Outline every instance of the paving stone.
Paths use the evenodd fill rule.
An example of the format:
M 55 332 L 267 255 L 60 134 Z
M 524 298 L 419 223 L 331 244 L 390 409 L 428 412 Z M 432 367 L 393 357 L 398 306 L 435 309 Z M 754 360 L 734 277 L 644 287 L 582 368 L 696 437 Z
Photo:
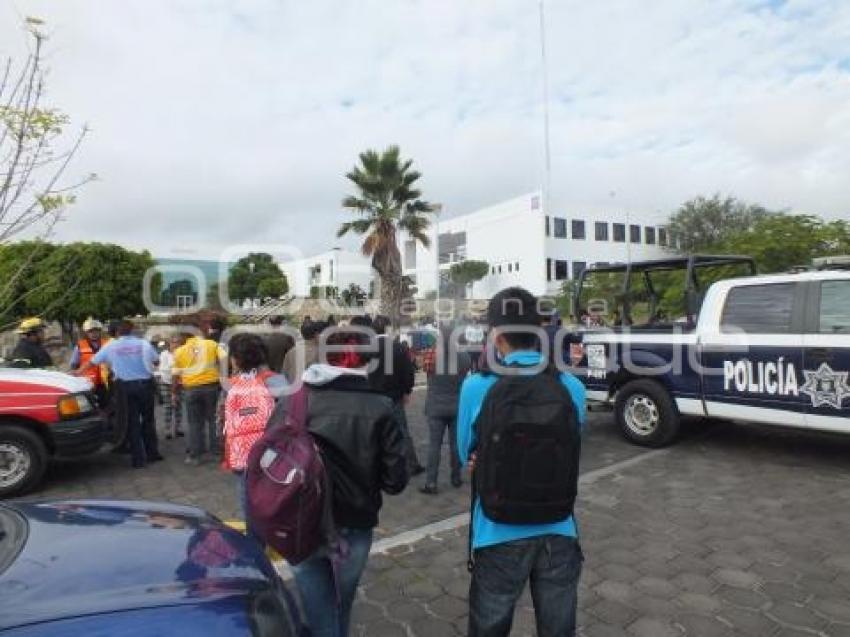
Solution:
M 761 637 L 767 635 L 771 635 L 778 629 L 779 624 L 769 617 L 758 612 L 740 608 L 732 607 L 721 609 L 719 616 L 731 625 L 735 634 Z
M 828 623 L 825 619 L 807 608 L 786 602 L 781 602 L 770 607 L 766 612 L 767 615 L 783 623 L 796 628 L 802 628 L 814 630 L 818 630 Z
M 694 613 L 709 615 L 715 615 L 723 605 L 717 597 L 700 593 L 685 592 L 679 595 L 676 600 L 683 608 Z
M 668 581 L 659 578 L 649 577 L 643 577 L 634 582 L 634 587 L 638 590 L 653 596 L 664 598 L 672 598 L 678 592 L 676 587 Z
M 831 637 L 850 637 L 850 624 L 845 624 L 833 623 L 826 628 L 824 632 Z
M 850 624 L 850 600 L 847 598 L 839 598 L 817 599 L 817 598 L 810 603 L 809 607 L 817 613 L 823 616 L 833 622 L 838 622 Z
M 760 578 L 755 574 L 735 569 L 720 569 L 712 573 L 711 577 L 720 583 L 739 588 L 752 588 L 761 582 Z
M 445 595 L 432 601 L 428 605 L 429 609 L 438 616 L 443 618 L 450 619 L 461 617 L 467 614 L 468 610 L 468 604 L 459 600 L 455 597 Z
M 604 623 L 619 625 L 625 625 L 637 616 L 636 611 L 628 606 L 619 602 L 608 599 L 604 599 L 589 608 L 590 613 Z
M 438 597 L 444 594 L 444 589 L 431 580 L 422 579 L 403 586 L 402 591 L 404 596 L 419 600 L 429 601 Z
M 769 598 L 765 595 L 754 590 L 739 588 L 723 585 L 713 593 L 715 596 L 719 597 L 733 605 L 753 609 L 759 609 L 765 606 L 769 602 Z
M 410 601 L 401 601 L 388 606 L 387 611 L 388 616 L 393 620 L 401 622 L 405 622 L 430 616 L 427 610 L 423 604 Z
M 718 637 L 731 634 L 731 627 L 715 618 L 697 614 L 685 614 L 677 617 L 676 622 L 684 631 L 685 635 L 700 637 Z
M 716 582 L 705 576 L 692 573 L 680 573 L 671 582 L 678 588 L 685 591 L 704 594 L 709 593 L 718 586 Z
M 775 601 L 787 601 L 797 603 L 803 602 L 810 597 L 810 593 L 806 589 L 791 584 L 780 582 L 768 582 L 759 587 L 765 595 Z
M 641 615 L 651 617 L 672 617 L 678 610 L 678 606 L 668 599 L 660 598 L 642 594 L 637 594 L 626 603 L 633 608 Z
M 437 635 L 444 636 L 459 634 L 454 624 L 445 620 L 433 617 L 425 617 L 412 621 L 410 625 L 412 633 L 418 637 L 432 637 Z
M 605 579 L 629 583 L 633 582 L 641 577 L 641 573 L 634 568 L 626 565 L 613 563 L 600 566 L 596 571 L 600 577 L 597 581 Z
M 625 602 L 632 598 L 635 594 L 634 590 L 630 585 L 620 582 L 608 580 L 604 580 L 594 587 L 594 591 L 600 596 L 607 599 L 620 602 Z
M 624 629 L 619 626 L 602 623 L 597 623 L 582 629 L 580 633 L 583 637 L 624 637 L 629 634 Z
M 407 631 L 402 625 L 383 620 L 369 625 L 367 632 L 368 632 L 369 637 L 407 637 Z
M 678 630 L 672 625 L 665 621 L 653 618 L 641 617 L 627 627 L 627 631 L 631 634 L 637 637 L 681 637 L 682 631 Z

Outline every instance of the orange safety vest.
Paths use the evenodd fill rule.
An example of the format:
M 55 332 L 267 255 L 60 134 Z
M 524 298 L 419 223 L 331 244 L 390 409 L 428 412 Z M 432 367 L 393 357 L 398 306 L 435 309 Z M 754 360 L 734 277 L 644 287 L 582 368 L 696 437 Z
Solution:
M 107 366 L 102 365 L 89 367 L 84 374 L 92 383 L 94 387 L 108 384 L 109 371 Z M 79 364 L 81 368 L 89 362 L 99 350 L 95 351 L 88 340 L 84 338 L 78 341 L 78 346 L 80 353 L 80 359 Z M 100 349 L 106 346 L 110 340 L 109 338 L 101 338 Z

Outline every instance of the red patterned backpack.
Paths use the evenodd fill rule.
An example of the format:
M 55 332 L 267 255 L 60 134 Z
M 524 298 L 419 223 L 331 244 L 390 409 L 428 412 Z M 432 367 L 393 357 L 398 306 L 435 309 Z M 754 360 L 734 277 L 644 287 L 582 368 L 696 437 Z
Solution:
M 223 467 L 228 470 L 241 471 L 245 469 L 250 451 L 254 445 L 263 435 L 275 404 L 274 398 L 265 383 L 271 372 L 265 371 L 260 373 L 241 374 L 231 378 L 225 404 L 224 445 L 225 449 Z

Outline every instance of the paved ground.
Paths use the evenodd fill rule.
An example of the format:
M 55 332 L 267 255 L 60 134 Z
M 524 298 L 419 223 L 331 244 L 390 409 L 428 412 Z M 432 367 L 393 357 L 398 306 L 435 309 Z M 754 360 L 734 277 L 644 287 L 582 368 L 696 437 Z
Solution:
M 628 445 L 619 438 L 609 414 L 594 414 L 584 446 L 583 474 L 578 513 L 586 559 L 580 594 L 580 633 L 587 636 L 627 634 L 652 637 L 671 635 L 850 635 L 850 439 L 727 424 L 708 426 L 696 422 L 680 444 L 657 453 Z M 372 556 L 355 611 L 356 632 L 361 635 L 465 635 L 468 576 L 465 569 L 466 527 L 449 523 L 445 530 Z M 195 469 L 182 465 L 182 441 L 163 443 L 168 461 L 140 471 L 129 471 L 126 457 L 109 455 L 55 466 L 40 497 L 123 497 L 171 500 L 198 504 L 226 518 L 236 511 L 231 478 L 210 465 Z M 439 497 L 418 494 L 418 480 L 404 495 L 387 499 L 378 535 L 390 542 L 401 533 L 463 513 L 469 493 L 448 487 L 444 470 Z M 533 616 L 527 596 L 517 609 L 514 635 L 534 635 Z M 410 409 L 411 421 L 424 452 L 425 429 L 419 394 Z

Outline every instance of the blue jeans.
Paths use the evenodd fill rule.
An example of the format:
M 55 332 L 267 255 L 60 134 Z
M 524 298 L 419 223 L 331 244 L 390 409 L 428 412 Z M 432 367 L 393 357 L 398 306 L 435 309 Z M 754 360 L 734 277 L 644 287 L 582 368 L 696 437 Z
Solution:
M 453 481 L 461 481 L 461 467 L 457 449 L 456 416 L 428 416 L 429 436 L 429 447 L 426 471 L 426 484 L 436 486 L 438 481 L 438 477 L 444 434 L 448 430 L 450 456 L 451 477 Z
M 583 557 L 578 541 L 574 538 L 556 535 L 545 535 L 492 546 L 476 550 L 470 592 L 469 636 L 506 636 L 510 634 L 515 604 L 523 591 L 526 581 L 530 581 L 530 587 L 536 618 L 537 634 L 541 637 L 563 637 L 575 635 L 576 624 L 577 592 Z
M 351 611 L 359 582 L 367 561 L 372 542 L 373 529 L 363 529 L 341 528 L 338 533 L 348 542 L 349 554 L 339 567 L 338 581 L 335 587 L 332 567 L 329 558 L 320 552 L 293 567 L 297 587 L 299 591 L 312 637 L 348 637 Z M 337 586 L 339 591 L 339 605 L 337 601 Z

